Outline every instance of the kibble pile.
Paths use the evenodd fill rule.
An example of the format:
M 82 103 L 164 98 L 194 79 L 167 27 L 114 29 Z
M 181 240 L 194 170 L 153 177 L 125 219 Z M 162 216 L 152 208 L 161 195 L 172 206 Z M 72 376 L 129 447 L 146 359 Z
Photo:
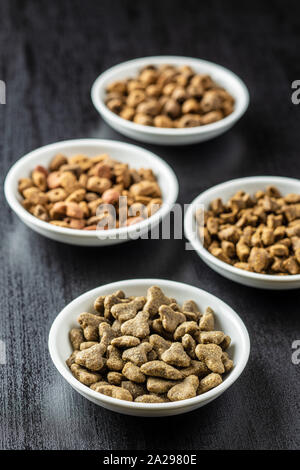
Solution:
M 148 65 L 142 69 L 136 77 L 124 80 L 115 81 L 107 86 L 105 101 L 107 107 L 122 118 L 143 125 L 168 128 L 182 128 L 207 125 L 220 120 L 232 113 L 234 109 L 234 98 L 223 88 L 219 85 L 207 74 L 198 74 L 189 66 L 182 66 L 164 65 L 160 66 Z
M 148 288 L 147 297 L 126 297 L 124 291 L 118 291 L 112 294 L 98 297 L 95 302 L 93 313 L 83 313 L 78 317 L 79 328 L 73 328 L 70 332 L 70 340 L 74 351 L 67 361 L 67 365 L 78 380 L 95 391 L 114 398 L 145 403 L 161 403 L 192 398 L 217 386 L 222 382 L 222 375 L 232 369 L 233 363 L 225 350 L 229 347 L 231 340 L 224 332 L 215 330 L 214 312 L 208 307 L 203 315 L 193 300 L 187 300 L 180 308 L 175 299 L 169 298 L 156 285 Z

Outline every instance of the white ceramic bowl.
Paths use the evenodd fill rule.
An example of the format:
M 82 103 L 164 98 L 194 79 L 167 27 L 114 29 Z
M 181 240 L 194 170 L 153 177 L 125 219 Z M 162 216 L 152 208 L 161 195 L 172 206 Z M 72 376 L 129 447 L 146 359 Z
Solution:
M 172 206 L 176 201 L 178 193 L 178 182 L 173 170 L 163 160 L 153 153 L 138 146 L 110 140 L 86 139 L 79 139 L 55 143 L 37 149 L 27 154 L 15 163 L 7 175 L 4 187 L 6 199 L 12 209 L 26 225 L 35 231 L 51 239 L 75 245 L 98 246 L 116 244 L 136 238 L 137 229 L 142 234 L 146 233 L 151 228 L 155 227 L 170 211 Z M 156 175 L 162 191 L 163 205 L 153 216 L 137 224 L 119 229 L 101 231 L 101 238 L 99 238 L 99 231 L 87 231 L 58 227 L 37 218 L 24 209 L 20 202 L 22 199 L 17 189 L 19 178 L 27 177 L 37 164 L 48 166 L 55 153 L 62 153 L 68 156 L 81 153 L 90 156 L 106 153 L 119 161 L 128 163 L 133 168 L 151 168 Z
M 192 201 L 186 213 L 184 223 L 185 235 L 193 247 L 204 262 L 216 272 L 229 279 L 244 285 L 258 288 L 278 290 L 287 289 L 295 289 L 300 287 L 300 275 L 277 276 L 254 273 L 234 267 L 226 263 L 221 261 L 204 248 L 197 234 L 196 228 L 195 217 L 196 208 L 202 205 L 207 210 L 211 201 L 219 197 L 225 202 L 240 189 L 253 194 L 260 189 L 264 190 L 269 185 L 274 185 L 280 190 L 283 195 L 294 192 L 300 194 L 300 180 L 291 178 L 267 176 L 261 176 L 259 177 L 249 177 L 232 180 L 215 186 L 202 193 Z
M 140 416 L 166 416 L 184 413 L 203 406 L 218 397 L 235 382 L 242 372 L 248 360 L 250 349 L 250 342 L 248 333 L 244 324 L 239 316 L 226 304 L 216 297 L 196 287 L 172 281 L 157 279 L 141 279 L 116 282 L 99 287 L 83 294 L 66 306 L 56 318 L 51 328 L 49 336 L 49 349 L 52 360 L 60 373 L 73 388 L 87 399 L 100 406 L 124 414 Z M 235 366 L 226 376 L 222 384 L 200 396 L 182 401 L 158 404 L 146 404 L 124 401 L 108 397 L 92 390 L 75 379 L 64 361 L 70 356 L 72 349 L 68 337 L 70 329 L 79 325 L 76 320 L 81 312 L 88 311 L 93 311 L 93 302 L 97 296 L 111 293 L 119 289 L 125 290 L 126 295 L 145 295 L 148 288 L 153 285 L 161 287 L 167 296 L 176 298 L 179 303 L 183 303 L 184 300 L 191 299 L 195 300 L 202 311 L 209 306 L 215 311 L 218 329 L 224 330 L 233 340 L 228 351 L 234 362 Z
M 136 59 L 122 63 L 111 68 L 100 75 L 93 84 L 91 92 L 91 97 L 94 105 L 105 121 L 113 128 L 120 133 L 137 140 L 153 144 L 170 145 L 183 145 L 196 143 L 209 140 L 229 130 L 241 117 L 245 112 L 248 106 L 249 100 L 249 94 L 245 85 L 239 77 L 227 69 L 219 65 L 203 60 L 193 58 L 176 56 L 156 56 Z M 235 99 L 235 108 L 232 114 L 221 120 L 215 123 L 191 128 L 177 129 L 171 129 L 140 125 L 124 119 L 109 110 L 105 103 L 106 88 L 108 84 L 117 80 L 135 77 L 141 68 L 150 64 L 158 65 L 161 64 L 169 64 L 177 66 L 184 65 L 189 65 L 198 73 L 208 73 L 220 85 L 224 87 Z

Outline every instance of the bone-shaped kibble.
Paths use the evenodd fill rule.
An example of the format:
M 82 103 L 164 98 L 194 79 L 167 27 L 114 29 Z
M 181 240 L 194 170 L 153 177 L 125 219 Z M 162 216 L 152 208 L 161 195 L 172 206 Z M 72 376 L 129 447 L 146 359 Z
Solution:
M 168 306 L 167 305 L 163 305 L 159 307 L 159 313 L 162 323 L 163 328 L 168 332 L 169 332 L 173 333 L 179 324 L 183 323 L 186 319 L 185 315 L 182 313 L 174 310 Z
M 168 364 L 173 365 L 179 367 L 187 367 L 190 365 L 191 361 L 190 357 L 185 352 L 182 344 L 178 342 L 175 343 L 174 343 L 161 355 L 161 359 Z
M 73 350 L 79 350 L 80 348 L 81 342 L 82 344 L 85 340 L 83 333 L 81 328 L 74 328 L 70 330 L 69 334 L 69 338 L 73 348 Z
M 147 391 L 144 385 L 142 384 L 135 383 L 129 380 L 123 380 L 121 384 L 122 388 L 123 388 L 129 391 L 133 397 L 133 399 L 137 398 L 139 396 L 144 395 Z
M 117 333 L 120 335 L 121 335 L 121 322 L 118 321 L 120 320 L 114 320 L 114 322 L 112 324 L 112 329 Z
M 198 394 L 201 394 L 206 392 L 222 383 L 222 376 L 217 373 L 210 373 L 200 381 L 199 387 L 198 390 Z
M 108 384 L 107 385 L 103 384 L 104 385 L 97 385 L 99 386 L 95 388 L 95 391 L 111 397 L 113 398 L 117 398 L 122 400 L 131 401 L 133 400 L 132 396 L 129 391 L 117 386 Z
M 199 331 L 199 327 L 195 321 L 188 321 L 180 324 L 176 329 L 174 333 L 174 340 L 177 341 L 181 339 L 185 334 L 189 334 L 192 336 Z
M 98 381 L 101 380 L 101 375 L 97 373 L 93 373 L 86 370 L 86 369 L 75 363 L 73 363 L 70 368 L 73 374 L 77 380 L 86 385 L 89 386 Z
M 182 344 L 184 348 L 191 358 L 195 359 L 196 355 L 195 354 L 196 342 L 194 338 L 189 334 L 185 334 L 182 338 Z
M 160 335 L 154 334 L 150 336 L 149 341 L 153 348 L 159 358 L 161 358 L 162 353 L 166 351 L 171 345 L 172 344 L 171 341 L 166 340 L 162 337 Z
M 148 312 L 150 316 L 153 316 L 158 313 L 158 310 L 161 305 L 167 305 L 171 304 L 173 299 L 169 299 L 169 298 L 165 296 L 161 289 L 157 286 L 153 286 L 148 289 L 147 294 L 147 301 L 144 307 L 144 310 Z
M 76 356 L 75 361 L 77 364 L 85 367 L 93 371 L 100 371 L 104 366 L 107 360 L 102 357 L 106 349 L 101 344 L 97 344 L 89 348 L 78 352 Z
M 123 376 L 121 373 L 112 371 L 108 373 L 107 376 L 108 383 L 112 385 L 120 386 L 122 381 Z
M 174 386 L 169 390 L 167 395 L 168 397 L 171 401 L 175 401 L 182 400 L 195 397 L 197 392 L 197 389 L 199 385 L 199 381 L 198 377 L 194 375 L 191 375 L 187 377 L 181 383 Z
M 116 347 L 111 344 L 107 348 L 107 367 L 111 370 L 115 371 L 119 371 L 123 369 L 124 365 L 124 362 L 121 357 L 121 353 Z
M 149 335 L 150 331 L 148 320 L 150 315 L 146 312 L 143 311 L 138 313 L 135 317 L 135 318 L 128 320 L 122 324 L 121 329 L 122 334 L 134 336 L 141 339 L 144 338 Z
M 188 300 L 183 303 L 182 310 L 185 313 L 188 320 L 197 320 L 201 317 L 201 313 L 196 303 L 192 300 Z M 189 318 L 185 312 L 189 312 L 190 314 L 194 314 L 193 316 L 197 317 L 195 318 Z
M 148 361 L 148 354 L 152 349 L 152 345 L 148 342 L 142 342 L 141 344 L 135 347 L 125 350 L 122 355 L 122 359 L 125 361 L 129 361 L 138 366 L 140 366 L 146 362 Z
M 154 394 L 149 394 L 151 395 L 145 395 L 139 396 L 134 400 L 135 402 L 146 403 L 163 403 L 168 401 L 170 401 L 165 398 Z
M 104 305 L 105 297 L 107 296 L 101 295 L 95 300 L 94 304 L 94 308 L 100 315 L 104 315 Z
M 103 322 L 99 324 L 99 329 L 100 343 L 106 352 L 107 347 L 109 346 L 111 342 L 114 338 L 118 337 L 118 333 L 114 331 L 110 325 L 107 323 Z
M 74 350 L 67 360 L 66 361 L 67 366 L 70 368 L 71 368 L 71 365 L 75 363 L 76 356 L 79 351 L 80 350 Z
M 115 304 L 117 305 L 112 306 L 111 311 L 112 314 L 114 318 L 118 319 L 121 323 L 134 318 L 139 311 L 143 308 L 146 302 L 146 298 L 144 297 L 138 297 L 133 300 L 127 303 Z
M 121 348 L 128 348 L 136 346 L 139 344 L 140 344 L 140 339 L 139 339 L 134 336 L 126 335 L 115 338 L 111 342 L 111 344 L 116 347 Z
M 158 394 L 167 393 L 177 382 L 172 380 L 168 380 L 156 377 L 148 377 L 147 380 L 147 390 L 152 393 Z
M 87 341 L 97 341 L 99 338 L 99 332 L 98 330 L 100 323 L 108 321 L 103 317 L 89 313 L 81 313 L 78 319 L 78 323 L 79 323 L 83 330 L 84 336 Z
M 111 309 L 114 305 L 125 302 L 125 303 L 129 301 L 128 299 L 125 299 L 125 293 L 122 291 L 118 291 L 114 293 L 106 296 L 105 295 L 104 306 L 104 317 L 107 318 L 111 318 Z
M 231 343 L 231 339 L 230 336 L 226 335 L 225 336 L 223 340 L 220 344 L 220 347 L 224 350 L 225 350 L 229 347 Z
M 199 360 L 203 360 L 209 369 L 213 372 L 221 374 L 225 372 L 225 369 L 222 360 L 222 354 L 223 352 L 220 346 L 213 344 L 198 344 L 195 350 L 196 355 Z
M 200 333 L 200 337 L 201 343 L 205 344 L 209 343 L 216 344 L 221 344 L 225 337 L 225 334 L 221 331 L 204 331 Z
M 203 315 L 200 320 L 199 323 L 200 330 L 205 331 L 210 331 L 214 330 L 214 314 L 212 309 L 208 307 Z
M 145 374 L 149 376 L 159 377 L 174 380 L 179 380 L 183 377 L 180 371 L 162 361 L 155 360 L 144 364 L 141 367 L 141 371 Z
M 229 372 L 233 367 L 233 362 L 229 357 L 229 355 L 225 352 L 224 351 L 221 358 L 224 365 L 225 371 L 225 372 Z
M 195 360 L 191 360 L 191 365 L 185 368 L 182 368 L 180 371 L 184 378 L 189 376 L 192 375 L 201 376 L 205 375 L 210 372 L 207 366 L 204 361 Z
M 87 349 L 93 346 L 98 344 L 98 342 L 94 341 L 85 341 L 80 344 L 80 351 L 86 350 Z
M 129 362 L 127 363 L 126 363 L 122 370 L 122 374 L 129 380 L 139 383 L 143 383 L 147 380 L 144 374 L 139 367 L 135 365 L 130 362 Z

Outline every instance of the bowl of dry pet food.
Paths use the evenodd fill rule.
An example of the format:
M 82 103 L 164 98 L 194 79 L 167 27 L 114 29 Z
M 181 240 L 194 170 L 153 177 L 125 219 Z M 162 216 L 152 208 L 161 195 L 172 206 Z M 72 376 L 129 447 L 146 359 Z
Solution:
M 235 382 L 247 364 L 250 348 L 250 342 L 246 327 L 238 315 L 226 304 L 216 297 L 198 288 L 186 284 L 160 279 L 134 279 L 107 284 L 87 292 L 73 301 L 62 310 L 53 322 L 49 335 L 49 351 L 55 367 L 70 385 L 83 396 L 97 405 L 124 414 L 140 416 L 168 416 L 188 412 L 205 405 L 219 396 Z
M 109 125 L 122 134 L 140 141 L 153 144 L 172 145 L 180 145 L 191 144 L 211 139 L 229 130 L 241 117 L 245 112 L 248 106 L 249 98 L 248 90 L 240 78 L 226 68 L 208 61 L 188 57 L 168 56 L 157 56 L 136 59 L 122 63 L 111 68 L 100 75 L 93 84 L 91 95 L 94 106 Z
M 223 183 L 213 187 L 199 195 L 190 205 L 185 215 L 185 235 L 203 261 L 218 273 L 232 280 L 248 286 L 267 289 L 295 289 L 300 287 L 300 180 L 291 178 L 266 176 L 237 179 Z
M 173 170 L 160 158 L 151 152 L 133 145 L 109 140 L 87 139 L 60 142 L 42 147 L 24 156 L 13 165 L 5 179 L 5 193 L 8 204 L 24 223 L 37 232 L 51 239 L 71 244 L 95 246 L 114 244 L 137 238 L 156 226 L 170 211 L 177 198 L 178 184 Z

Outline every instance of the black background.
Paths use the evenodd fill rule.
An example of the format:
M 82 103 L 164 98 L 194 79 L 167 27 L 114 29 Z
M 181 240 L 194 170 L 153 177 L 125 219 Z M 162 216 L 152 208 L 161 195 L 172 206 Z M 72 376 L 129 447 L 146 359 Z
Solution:
M 0 365 L 0 449 L 295 449 L 300 447 L 299 365 L 291 364 L 292 342 L 299 338 L 299 291 L 283 292 L 261 291 L 234 284 L 208 269 L 194 252 L 186 252 L 182 240 L 141 240 L 105 249 L 72 247 L 51 241 L 36 234 L 22 224 L 4 202 L 2 193 L 1 215 L 0 302 L 0 337 L 7 345 L 7 365 Z M 299 43 L 299 12 L 294 1 L 251 2 L 213 1 L 52 1 L 8 1 L 0 0 L 0 78 L 7 83 L 7 105 L 0 105 L 0 148 L 1 184 L 12 163 L 32 149 L 59 140 L 86 137 L 100 137 L 129 141 L 103 123 L 92 105 L 89 94 L 93 81 L 106 68 L 128 59 L 155 54 L 173 54 L 199 57 L 222 64 L 237 73 L 250 89 L 251 103 L 247 113 L 231 131 L 215 140 L 194 146 L 173 148 L 142 145 L 155 151 L 174 168 L 180 183 L 179 203 L 187 203 L 208 187 L 235 177 L 266 174 L 299 177 L 300 107 L 291 103 L 291 82 L 300 78 Z M 161 277 L 193 284 L 211 292 L 230 304 L 242 317 L 250 333 L 252 349 L 248 366 L 239 380 L 219 399 L 205 407 L 189 414 L 172 418 L 150 419 L 124 416 L 107 411 L 83 399 L 62 379 L 50 361 L 47 346 L 47 337 L 52 321 L 64 305 L 85 291 L 107 282 L 138 277 Z

